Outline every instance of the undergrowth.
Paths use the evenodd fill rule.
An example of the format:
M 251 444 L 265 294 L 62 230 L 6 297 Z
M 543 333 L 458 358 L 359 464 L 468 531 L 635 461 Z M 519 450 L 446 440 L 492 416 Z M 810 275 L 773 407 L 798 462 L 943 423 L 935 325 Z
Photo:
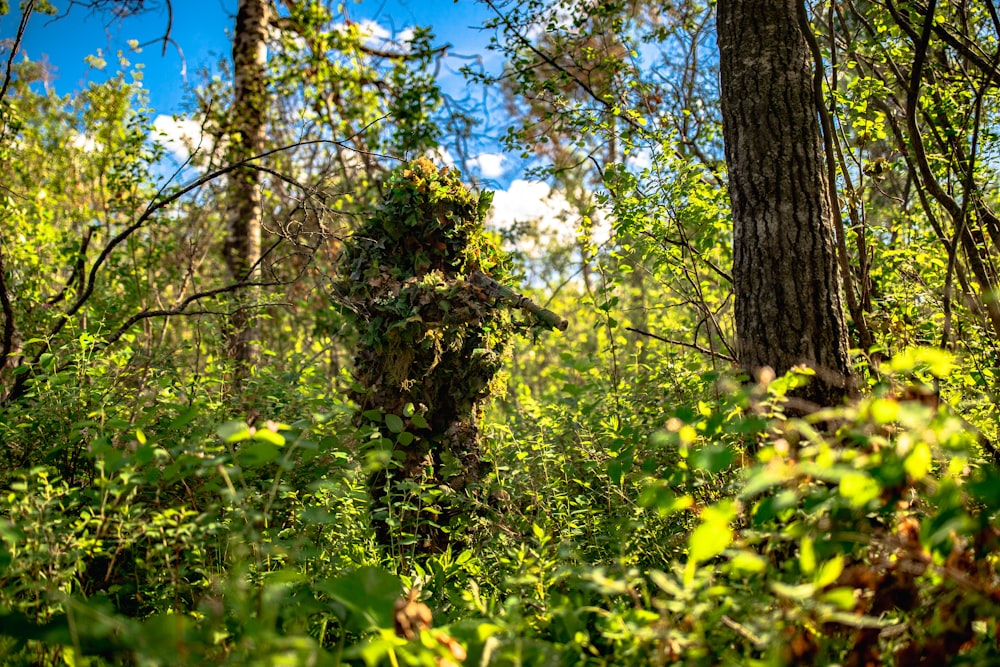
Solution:
M 895 388 L 903 379 L 948 371 L 949 359 L 932 350 L 901 357 L 863 400 L 802 419 L 783 415 L 783 394 L 805 376 L 793 375 L 758 386 L 726 386 L 726 400 L 675 409 L 656 425 L 635 409 L 621 422 L 599 375 L 581 377 L 583 387 L 552 410 L 537 409 L 522 391 L 516 419 L 494 420 L 486 430 L 482 489 L 465 497 L 465 521 L 455 524 L 450 550 L 433 555 L 376 546 L 368 521 L 363 460 L 351 447 L 351 408 L 311 384 L 302 382 L 278 398 L 311 416 L 282 422 L 281 408 L 254 423 L 219 420 L 204 402 L 152 405 L 131 424 L 75 424 L 64 439 L 79 443 L 80 462 L 69 475 L 43 460 L 5 472 L 0 527 L 0 648 L 4 664 L 459 664 L 525 665 L 768 664 L 943 664 L 955 656 L 963 664 L 991 664 L 1000 657 L 997 646 L 999 474 L 985 461 L 972 427 L 946 408 L 900 398 Z M 412 608 L 421 611 L 406 632 L 399 628 Z

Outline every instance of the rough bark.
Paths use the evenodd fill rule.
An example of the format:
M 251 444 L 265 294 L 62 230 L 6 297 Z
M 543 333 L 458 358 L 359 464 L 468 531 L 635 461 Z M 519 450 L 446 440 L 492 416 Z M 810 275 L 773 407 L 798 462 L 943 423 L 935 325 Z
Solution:
M 230 140 L 230 161 L 239 162 L 261 153 L 264 147 L 267 97 L 265 73 L 267 55 L 266 38 L 268 7 L 266 0 L 239 0 L 233 47 L 234 77 L 233 122 Z M 261 250 L 261 229 L 262 201 L 259 170 L 247 168 L 233 170 L 229 178 L 227 197 L 225 259 L 230 276 L 237 281 L 251 280 L 258 271 L 257 265 Z M 259 338 L 259 328 L 252 309 L 257 296 L 252 290 L 243 295 L 229 321 L 229 357 L 245 370 L 255 364 L 260 353 L 255 342 Z
M 851 389 L 847 330 L 840 290 L 835 231 L 830 206 L 808 44 L 800 26 L 801 0 L 718 0 L 717 17 L 723 124 L 734 230 L 734 264 L 735 314 L 741 366 L 753 376 L 766 366 L 780 374 L 801 363 L 816 370 L 816 378 L 797 395 L 822 406 L 840 402 Z

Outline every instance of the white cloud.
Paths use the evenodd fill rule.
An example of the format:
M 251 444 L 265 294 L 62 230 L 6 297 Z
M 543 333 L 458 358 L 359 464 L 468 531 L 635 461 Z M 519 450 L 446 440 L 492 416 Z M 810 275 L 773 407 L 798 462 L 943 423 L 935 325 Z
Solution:
M 360 32 L 374 40 L 388 40 L 391 36 L 390 32 L 376 21 L 369 19 L 365 19 L 358 24 Z
M 442 146 L 437 146 L 432 150 L 426 151 L 425 156 L 437 165 L 442 165 L 451 168 L 455 167 L 456 161 L 448 149 Z
M 525 246 L 521 250 L 531 253 L 539 246 L 543 247 L 552 243 L 564 244 L 572 242 L 575 237 L 575 223 L 569 203 L 561 193 L 554 192 L 546 182 L 517 179 L 512 182 L 507 190 L 500 190 L 495 192 L 491 211 L 493 224 L 502 229 L 512 229 L 519 223 L 534 223 L 538 236 L 534 239 L 525 239 Z
M 86 152 L 94 151 L 97 147 L 96 141 L 92 138 L 81 133 L 75 133 L 70 142 L 72 146 Z
M 202 138 L 201 127 L 199 123 L 190 119 L 180 119 L 161 114 L 154 119 L 152 137 L 162 142 L 169 152 L 180 162 L 187 160 L 194 150 L 200 146 L 204 150 L 212 150 L 212 146 L 202 145 Z
M 414 35 L 414 28 L 408 27 L 401 30 L 394 36 L 388 29 L 376 21 L 369 19 L 365 19 L 354 24 L 364 40 L 364 44 L 372 48 L 387 50 L 404 54 L 409 52 L 410 48 L 408 42 Z M 340 22 L 333 25 L 333 29 L 345 34 L 348 29 L 348 24 Z
M 548 28 L 552 27 L 557 30 L 571 33 L 575 33 L 579 32 L 574 23 L 574 13 L 559 3 L 556 8 L 546 15 L 540 17 L 529 25 L 526 36 L 532 43 L 547 32 L 553 32 Z
M 505 155 L 498 153 L 483 153 L 469 160 L 469 164 L 472 168 L 479 169 L 482 178 L 493 179 L 502 177 L 505 172 L 503 164 L 507 159 Z
M 580 212 L 572 207 L 562 192 L 554 191 L 546 182 L 517 179 L 512 182 L 507 190 L 499 190 L 495 192 L 490 216 L 491 224 L 500 229 L 509 230 L 520 224 L 530 224 L 530 231 L 518 240 L 518 249 L 530 257 L 540 257 L 547 247 L 554 245 L 565 246 L 575 243 L 579 227 L 582 221 Z M 601 211 L 595 211 L 590 232 L 590 240 L 596 243 L 603 243 L 611 236 L 611 230 L 607 218 Z
M 628 166 L 640 171 L 647 168 L 652 167 L 653 159 L 652 151 L 646 147 L 641 147 L 628 155 L 626 159 Z

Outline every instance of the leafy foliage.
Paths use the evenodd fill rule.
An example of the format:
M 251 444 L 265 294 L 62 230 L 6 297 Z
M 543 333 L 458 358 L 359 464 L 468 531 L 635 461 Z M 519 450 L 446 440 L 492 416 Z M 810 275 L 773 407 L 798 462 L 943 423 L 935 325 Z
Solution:
M 221 325 L 233 304 L 221 262 L 221 152 L 209 139 L 226 135 L 225 105 L 200 107 L 207 135 L 187 186 L 164 184 L 164 147 L 155 139 L 136 67 L 119 58 L 121 72 L 66 98 L 44 91 L 42 64 L 18 60 L 0 112 L 3 324 L 10 337 L 0 369 L 0 660 L 3 664 L 302 665 L 996 664 L 999 660 L 1000 473 L 997 468 L 997 339 L 993 319 L 996 113 L 987 53 L 997 45 L 987 4 L 940 3 L 928 24 L 927 3 L 837 3 L 810 14 L 827 71 L 825 99 L 834 121 L 846 283 L 858 300 L 852 323 L 861 395 L 805 416 L 787 399 L 806 371 L 752 383 L 735 375 L 728 274 L 731 239 L 715 102 L 711 6 L 699 2 L 651 3 L 527 2 L 505 8 L 496 46 L 510 58 L 503 85 L 518 122 L 508 136 L 566 196 L 581 233 L 533 266 L 505 249 L 489 228 L 490 195 L 467 190 L 458 173 L 419 158 L 399 166 L 380 155 L 419 154 L 442 140 L 431 33 L 417 30 L 408 57 L 375 56 L 357 25 L 343 25 L 319 3 L 284 3 L 269 75 L 274 149 L 301 136 L 315 141 L 264 158 L 265 230 L 273 246 L 262 270 L 262 364 L 234 394 Z M 476 270 L 512 287 L 523 269 L 533 277 L 524 290 L 572 320 L 564 335 L 532 339 L 532 325 L 469 278 Z M 205 103 L 228 88 L 224 76 L 198 92 Z M 925 25 L 930 34 L 923 68 L 913 67 Z M 396 115 L 363 140 L 357 131 L 388 113 Z M 613 236 L 600 242 L 595 230 L 606 221 Z

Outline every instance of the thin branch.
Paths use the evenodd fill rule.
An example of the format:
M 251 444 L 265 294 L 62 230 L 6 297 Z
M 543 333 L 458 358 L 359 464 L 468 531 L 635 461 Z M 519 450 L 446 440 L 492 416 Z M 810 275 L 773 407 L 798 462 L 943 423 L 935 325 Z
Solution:
M 207 314 L 231 314 L 214 311 L 187 311 L 187 307 L 196 301 L 229 293 L 248 287 L 268 287 L 286 284 L 290 281 L 272 281 L 262 282 L 240 281 L 217 288 L 196 293 L 188 296 L 177 306 L 167 309 L 146 309 L 133 315 L 118 327 L 115 331 L 104 339 L 97 349 L 103 349 L 115 343 L 133 326 L 143 320 L 160 317 L 168 317 L 180 315 Z M 259 304 L 254 306 L 241 306 L 240 309 L 245 309 L 249 307 L 265 307 L 272 304 Z
M 50 306 L 54 306 L 63 300 L 66 296 L 71 285 L 78 279 L 82 282 L 85 265 L 86 253 L 93 235 L 93 226 L 88 226 L 85 231 L 71 272 L 59 292 L 45 302 Z
M 986 93 L 990 86 L 990 75 L 986 73 L 981 87 L 977 90 L 974 105 L 974 113 L 973 128 L 968 159 L 968 166 L 963 184 L 962 219 L 966 220 L 970 203 L 975 196 L 974 192 L 975 166 L 978 151 L 983 103 Z M 943 302 L 944 318 L 940 347 L 947 348 L 951 332 L 952 319 L 951 298 L 953 287 L 953 278 L 955 270 L 956 253 L 950 253 L 946 273 Z M 958 243 L 960 233 L 963 229 L 964 225 L 956 227 L 955 236 L 952 240 L 952 247 Z M 994 69 L 1000 62 L 1000 49 L 994 57 Z
M 2 86 L 0 86 L 0 102 L 5 96 L 12 78 L 12 72 L 13 62 L 18 52 L 29 19 L 34 9 L 34 0 L 28 0 L 24 5 L 22 9 L 22 14 L 17 33 L 8 58 L 7 65 Z
M 4 323 L 2 337 L 2 348 L 0 348 L 0 370 L 4 369 L 10 361 L 10 356 L 13 351 L 13 343 L 15 328 L 14 314 L 6 283 L 3 263 L 4 255 L 2 244 L 0 244 L 0 304 L 4 317 Z M 11 48 L 2 85 L 0 89 L 0 105 L 2 103 L 10 84 L 13 74 L 13 62 L 19 50 L 28 21 L 34 9 L 34 0 L 29 0 L 22 6 L 22 14 L 17 33 Z M 4 123 L 2 138 L 6 136 L 6 123 Z
M 160 198 L 170 181 L 166 182 L 136 221 L 121 231 L 107 243 L 91 267 L 84 287 L 74 303 L 58 319 L 46 337 L 42 340 L 31 363 L 37 363 L 41 356 L 50 349 L 50 342 L 62 329 L 73 315 L 77 313 L 90 298 L 96 286 L 97 274 L 114 250 L 152 218 L 155 213 L 175 202 L 188 193 L 236 169 L 246 166 L 253 168 L 257 166 L 250 163 L 268 156 L 303 146 L 317 144 L 331 144 L 353 152 L 364 152 L 349 146 L 346 142 L 363 133 L 370 127 L 385 118 L 384 116 L 369 124 L 346 140 L 329 140 L 323 139 L 304 141 L 272 149 L 213 171 L 198 178 L 169 195 Z M 24 373 L 17 376 L 10 391 L 0 404 L 7 404 L 19 398 L 26 390 L 30 373 Z M 385 159 L 400 159 L 375 153 L 368 154 Z M 0 272 L 0 290 L 5 290 Z
M 737 362 L 735 358 L 726 354 L 708 349 L 694 343 L 690 343 L 666 338 L 646 331 L 630 327 L 625 327 L 626 330 L 669 344 L 684 347 L 695 350 L 709 357 L 720 359 L 736 364 Z
M 381 58 L 406 61 L 445 55 L 452 45 L 446 44 L 429 50 L 405 52 L 384 50 L 360 43 L 355 45 L 358 50 L 370 56 Z M 269 20 L 269 24 L 278 30 L 292 32 L 303 37 L 308 33 L 298 21 L 286 16 L 278 16 Z
M 830 113 L 826 106 L 823 85 L 824 64 L 821 50 L 811 26 L 804 5 L 799 4 L 799 16 L 800 28 L 807 43 L 814 61 L 813 92 L 815 105 L 820 117 L 827 175 L 827 197 L 837 237 L 837 245 L 838 257 L 842 275 L 842 281 L 849 310 L 858 330 L 861 347 L 867 351 L 875 345 L 868 327 L 863 310 L 859 304 L 851 277 L 846 236 L 847 232 L 841 211 L 837 189 L 837 166 L 834 145 L 834 128 Z M 858 230 L 858 234 L 864 235 L 864 230 Z M 864 267 L 864 256 L 860 260 Z M 862 281 L 866 280 L 866 276 L 862 274 Z
M 0 245 L 0 304 L 4 317 L 2 348 L 0 351 L 0 370 L 4 370 L 10 361 L 10 356 L 13 351 L 13 343 L 15 328 L 14 314 L 11 302 L 5 285 L 3 281 L 4 270 L 5 271 L 3 262 L 4 256 L 2 245 Z
M 502 13 L 491 0 L 485 0 L 487 5 L 505 25 L 511 35 L 520 43 L 547 64 L 571 79 L 590 97 L 604 108 L 609 110 L 612 106 L 608 100 L 598 94 L 590 85 L 575 74 L 569 71 L 546 53 L 537 47 L 527 38 L 520 34 L 511 23 L 507 16 Z M 626 113 L 617 117 L 635 130 L 640 132 L 644 129 L 636 120 L 631 118 Z

